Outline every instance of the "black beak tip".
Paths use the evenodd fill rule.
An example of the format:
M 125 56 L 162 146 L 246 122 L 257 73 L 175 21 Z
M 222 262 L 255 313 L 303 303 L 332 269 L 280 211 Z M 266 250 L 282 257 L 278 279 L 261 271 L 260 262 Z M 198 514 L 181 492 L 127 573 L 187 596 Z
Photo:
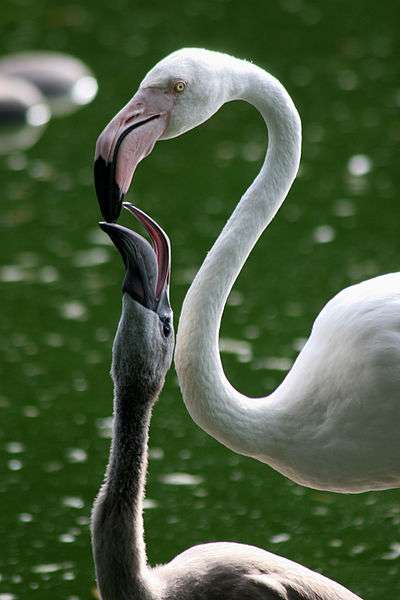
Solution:
M 98 224 L 101 229 L 105 232 L 108 233 L 108 232 L 112 227 L 112 223 L 111 223 L 104 221 L 100 221 Z
M 106 161 L 101 155 L 94 161 L 94 171 L 95 189 L 101 212 L 105 221 L 113 223 L 117 221 L 121 213 L 124 196 L 115 180 L 114 170 L 114 164 Z
M 103 221 L 99 222 L 99 227 L 104 231 L 102 232 L 106 233 L 114 244 L 114 246 L 117 241 L 117 238 L 119 238 L 118 231 L 119 226 L 117 224 L 106 221 Z

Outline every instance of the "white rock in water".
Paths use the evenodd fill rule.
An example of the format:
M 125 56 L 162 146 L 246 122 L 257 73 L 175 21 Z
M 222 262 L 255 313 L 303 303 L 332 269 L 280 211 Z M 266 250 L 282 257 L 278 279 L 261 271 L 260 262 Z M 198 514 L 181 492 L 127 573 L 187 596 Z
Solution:
M 90 103 L 96 95 L 98 88 L 97 82 L 93 74 L 85 64 L 77 58 L 61 53 L 31 51 L 33 52 L 19 53 L 6 56 L 0 60 L 0 74 L 21 78 L 37 86 L 45 97 L 51 108 L 53 115 L 60 115 L 72 112 L 81 106 Z
M 22 150 L 31 147 L 38 140 L 51 116 L 50 108 L 39 89 L 29 82 L 17 78 L 7 77 L 0 74 L 0 154 L 6 154 L 16 150 Z

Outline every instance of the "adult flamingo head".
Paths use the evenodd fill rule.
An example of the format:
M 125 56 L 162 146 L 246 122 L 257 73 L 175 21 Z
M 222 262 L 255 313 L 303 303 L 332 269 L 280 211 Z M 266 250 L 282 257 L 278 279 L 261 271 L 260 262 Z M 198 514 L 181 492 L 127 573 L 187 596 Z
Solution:
M 106 221 L 113 222 L 119 218 L 123 199 L 129 188 L 135 170 L 139 162 L 149 154 L 158 140 L 176 137 L 202 123 L 214 114 L 229 97 L 230 87 L 225 75 L 231 71 L 225 68 L 228 62 L 236 60 L 227 55 L 202 49 L 189 48 L 179 50 L 166 57 L 154 66 L 145 77 L 135 95 L 110 122 L 99 136 L 96 146 L 94 170 L 96 192 L 103 216 Z

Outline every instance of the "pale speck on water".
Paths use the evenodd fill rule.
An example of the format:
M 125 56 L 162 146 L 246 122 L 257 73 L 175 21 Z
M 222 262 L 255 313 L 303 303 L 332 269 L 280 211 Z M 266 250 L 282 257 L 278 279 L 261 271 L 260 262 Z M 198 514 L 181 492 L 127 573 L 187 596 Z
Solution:
M 359 177 L 367 175 L 371 171 L 372 167 L 372 163 L 371 159 L 367 156 L 363 154 L 358 154 L 351 157 L 348 162 L 347 165 L 348 172 L 355 177 Z
M 313 238 L 316 243 L 324 244 L 331 242 L 335 239 L 335 231 L 332 226 L 326 225 L 320 225 L 314 229 L 313 234 Z
M 145 510 L 149 509 L 153 509 L 158 508 L 159 504 L 156 500 L 145 498 L 143 502 L 143 507 Z
M 367 546 L 364 544 L 356 544 L 358 545 L 353 546 L 350 551 L 350 555 L 355 556 L 363 553 L 367 550 Z
M 203 478 L 199 476 L 192 475 L 187 473 L 171 473 L 160 476 L 159 480 L 165 484 L 179 486 L 193 486 L 201 484 L 203 482 Z
M 227 300 L 227 304 L 230 306 L 240 306 L 243 302 L 243 296 L 240 292 L 236 290 L 232 290 L 229 295 L 229 296 Z
M 284 543 L 285 542 L 289 541 L 289 540 L 291 536 L 287 533 L 281 533 L 272 536 L 269 541 L 274 544 Z
M 263 369 L 277 371 L 288 371 L 292 365 L 293 361 L 291 359 L 283 357 L 269 357 L 262 359 L 258 359 L 254 362 L 253 367 L 255 369 Z
M 313 514 L 320 516 L 324 516 L 328 515 L 329 511 L 329 508 L 325 506 L 316 506 L 313 510 Z
M 252 162 L 260 160 L 265 153 L 265 147 L 263 144 L 255 142 L 248 142 L 242 146 L 242 156 L 245 161 Z
M 60 348 L 64 345 L 65 341 L 62 335 L 54 332 L 52 332 L 47 334 L 45 340 L 48 346 L 55 348 Z
M 40 412 L 38 408 L 34 406 L 26 406 L 22 409 L 24 416 L 25 416 L 29 418 L 36 418 L 38 415 L 39 417 Z
M 377 275 L 380 271 L 379 265 L 374 259 L 370 259 L 360 263 L 352 263 L 348 270 L 348 275 L 351 280 L 355 281 L 359 281 Z
M 66 450 L 66 455 L 70 463 L 81 463 L 86 461 L 88 457 L 86 451 L 80 448 L 71 448 Z
M 87 250 L 76 253 L 73 260 L 75 266 L 80 267 L 91 267 L 105 263 L 109 261 L 110 257 L 109 252 L 104 248 L 93 248 Z
M 354 204 L 351 200 L 347 199 L 339 199 L 335 202 L 334 209 L 334 214 L 339 217 L 343 217 L 344 218 L 353 216 L 355 213 L 355 208 Z
M 64 497 L 62 500 L 62 504 L 65 506 L 70 508 L 81 509 L 83 508 L 85 504 L 82 498 L 73 496 L 67 496 L 69 497 Z
M 293 349 L 299 352 L 301 351 L 307 342 L 308 338 L 304 337 L 302 337 L 294 340 L 292 344 Z
M 71 98 L 74 103 L 78 105 L 84 105 L 89 103 L 93 100 L 97 93 L 98 89 L 98 85 L 96 79 L 92 76 L 87 75 L 78 80 L 74 85 L 71 91 Z
M 82 303 L 78 301 L 72 301 L 62 304 L 60 307 L 60 311 L 63 318 L 70 320 L 83 320 L 87 318 L 87 310 L 86 306 Z
M 22 514 L 18 515 L 18 520 L 23 523 L 28 523 L 32 522 L 34 516 L 28 513 L 20 513 Z
M 216 157 L 221 160 L 226 161 L 232 160 L 235 156 L 237 151 L 234 143 L 230 141 L 224 141 L 219 143 L 216 149 Z
M 112 434 L 113 418 L 112 416 L 103 418 L 96 420 L 96 425 L 98 429 L 98 434 L 100 437 L 107 438 L 111 438 Z
M 380 557 L 384 560 L 397 560 L 400 556 L 400 543 L 396 542 L 394 542 L 389 545 L 390 550 L 384 554 Z
M 176 278 L 178 283 L 181 284 L 190 284 L 195 276 L 197 272 L 197 268 L 190 266 L 190 267 L 183 269 L 178 270 L 176 274 Z
M 187 460 L 191 458 L 192 457 L 192 453 L 190 449 L 185 448 L 179 452 L 179 455 L 180 459 L 185 460 Z
M 10 471 L 18 471 L 22 469 L 23 468 L 23 464 L 22 461 L 16 459 L 12 459 L 7 462 L 7 465 Z
M 25 271 L 18 265 L 6 265 L 0 268 L 0 280 L 3 282 L 8 282 L 13 283 L 23 281 L 28 279 L 29 277 Z
M 58 539 L 59 539 L 60 542 L 69 544 L 75 542 L 76 539 L 75 536 L 68 533 L 64 534 L 61 534 Z
M 150 447 L 149 450 L 149 458 L 152 460 L 161 460 L 164 458 L 164 454 L 165 454 L 163 449 L 158 447 Z
M 55 176 L 55 172 L 53 166 L 49 163 L 42 160 L 35 160 L 30 163 L 28 167 L 28 171 L 32 178 L 37 179 L 43 181 L 49 181 Z
M 20 442 L 10 442 L 6 444 L 5 448 L 8 453 L 12 454 L 16 454 L 21 453 L 25 451 L 25 446 Z
M 26 120 L 28 124 L 34 127 L 39 127 L 45 125 L 50 120 L 51 114 L 48 106 L 44 103 L 40 103 L 35 105 L 28 108 L 26 116 Z
M 252 348 L 250 343 L 244 340 L 239 340 L 228 338 L 221 337 L 219 341 L 219 348 L 221 353 L 233 354 L 242 362 L 249 362 L 252 358 Z
M 78 392 L 85 392 L 88 388 L 88 384 L 87 380 L 83 377 L 75 377 L 73 381 L 73 385 L 74 389 Z
M 40 268 L 37 273 L 38 279 L 40 282 L 49 284 L 54 282 L 58 280 L 59 278 L 59 274 L 56 268 L 50 265 L 48 265 Z
M 32 568 L 32 572 L 34 573 L 45 574 L 57 572 L 63 568 L 62 564 L 50 563 L 46 563 L 48 564 L 40 564 L 33 567 Z
M 252 340 L 257 339 L 260 335 L 260 331 L 258 327 L 254 325 L 247 325 L 244 330 L 244 334 L 247 339 Z
M 27 163 L 27 158 L 24 154 L 20 153 L 16 153 L 9 155 L 6 159 L 6 163 L 8 168 L 13 171 L 20 171 L 24 170 L 27 166 L 28 162 Z
M 301 303 L 297 302 L 290 302 L 286 304 L 285 312 L 287 316 L 292 317 L 301 317 L 304 313 L 303 307 L 302 307 Z
M 56 473 L 62 470 L 64 465 L 60 462 L 56 461 L 50 461 L 52 462 L 45 463 L 43 466 L 43 470 L 48 473 Z

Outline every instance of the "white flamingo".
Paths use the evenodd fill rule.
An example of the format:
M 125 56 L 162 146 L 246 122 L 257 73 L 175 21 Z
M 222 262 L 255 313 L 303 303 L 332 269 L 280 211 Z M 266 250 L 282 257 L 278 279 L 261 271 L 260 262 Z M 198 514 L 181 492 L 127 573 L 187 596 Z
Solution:
M 257 65 L 222 54 L 200 49 L 182 49 L 163 59 L 146 75 L 137 93 L 107 127 L 98 140 L 95 170 L 98 195 L 106 218 L 117 218 L 123 193 L 127 192 L 136 163 L 150 152 L 157 139 L 175 137 L 205 121 L 226 102 L 241 99 L 255 105 L 267 124 L 269 140 L 265 161 L 257 177 L 242 198 L 205 260 L 185 298 L 178 329 L 175 361 L 184 401 L 194 421 L 208 433 L 233 450 L 266 463 L 296 482 L 313 488 L 341 492 L 358 492 L 400 487 L 400 274 L 394 273 L 375 278 L 347 288 L 330 300 L 316 319 L 310 337 L 281 385 L 267 397 L 249 398 L 234 389 L 224 374 L 218 348 L 220 322 L 228 295 L 252 248 L 283 202 L 297 173 L 301 150 L 301 123 L 296 108 L 282 84 Z

